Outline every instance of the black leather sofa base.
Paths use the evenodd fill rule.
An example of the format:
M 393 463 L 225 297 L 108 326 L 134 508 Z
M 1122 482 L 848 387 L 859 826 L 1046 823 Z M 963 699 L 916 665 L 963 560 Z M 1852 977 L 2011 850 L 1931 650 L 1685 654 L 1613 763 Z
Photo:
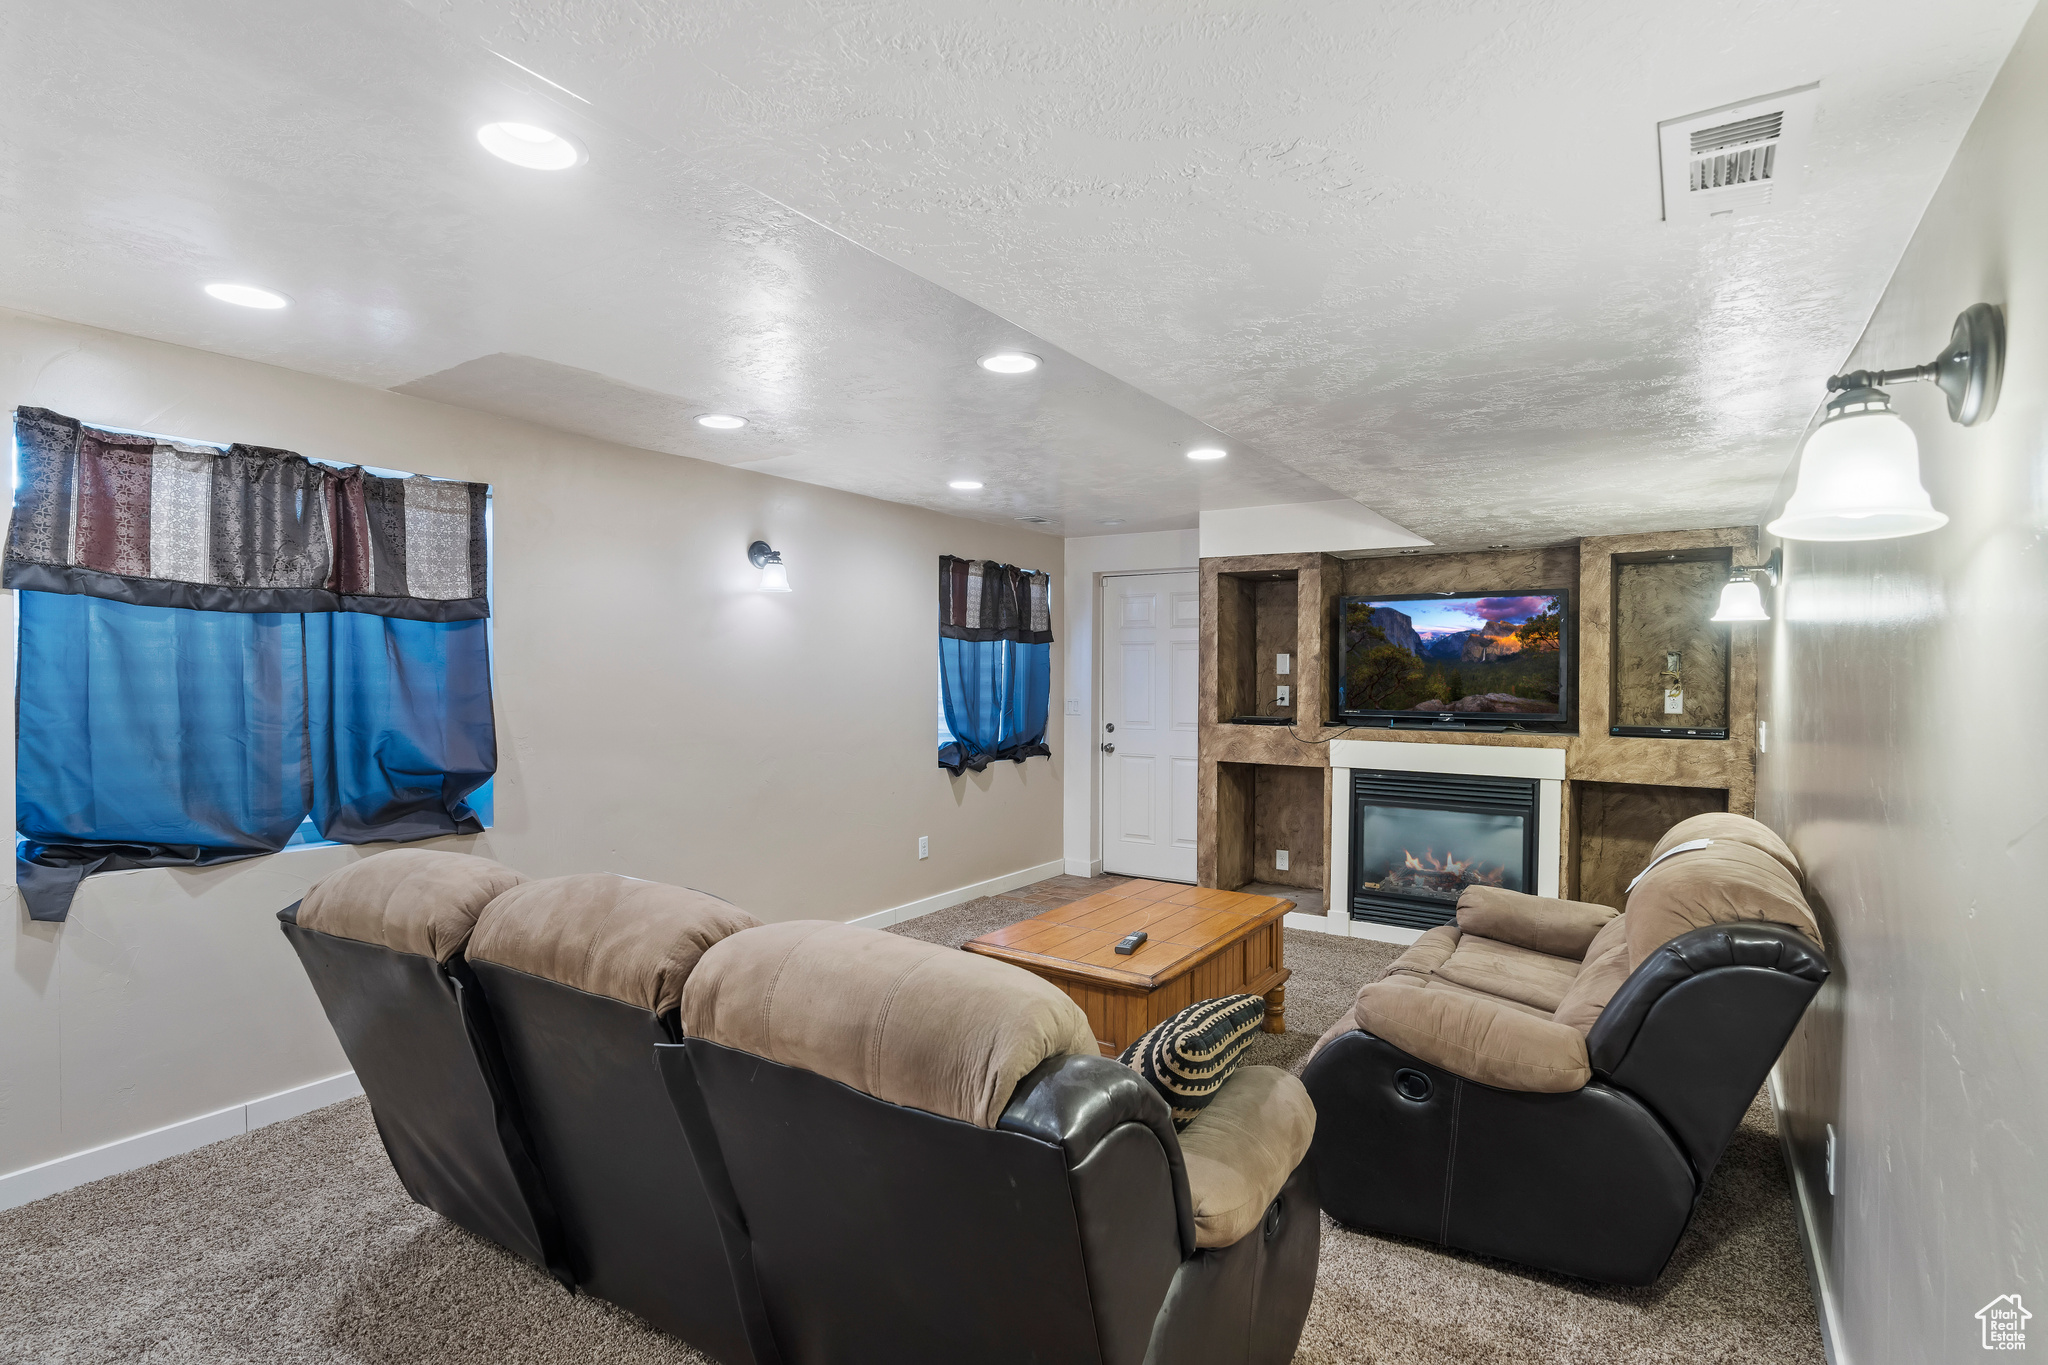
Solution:
M 416 1202 L 545 1268 L 565 1285 L 573 1284 L 551 1199 L 541 1177 L 503 1062 L 491 1013 L 466 962 L 458 956 L 445 966 L 428 957 L 301 928 L 295 904 L 279 913 L 280 924 L 304 967 L 371 1106 L 381 1140 L 406 1191 Z

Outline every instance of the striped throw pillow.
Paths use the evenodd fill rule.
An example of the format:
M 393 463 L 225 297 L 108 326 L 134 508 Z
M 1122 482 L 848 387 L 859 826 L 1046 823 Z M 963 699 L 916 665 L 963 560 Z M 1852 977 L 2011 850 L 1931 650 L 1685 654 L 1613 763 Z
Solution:
M 1184 1128 L 1196 1117 L 1232 1073 L 1259 1030 L 1265 1014 L 1265 999 L 1256 995 L 1236 995 L 1195 1003 L 1152 1028 L 1126 1050 L 1119 1059 L 1149 1081 L 1169 1104 L 1177 1131 Z

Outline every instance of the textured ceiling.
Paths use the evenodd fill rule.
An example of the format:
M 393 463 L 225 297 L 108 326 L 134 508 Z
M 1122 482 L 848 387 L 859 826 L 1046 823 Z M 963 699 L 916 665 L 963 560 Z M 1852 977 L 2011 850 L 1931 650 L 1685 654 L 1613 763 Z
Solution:
M 1199 510 L 1327 499 L 1331 490 L 792 210 L 576 103 L 396 0 L 337 0 L 284 10 L 265 0 L 73 0 L 0 10 L 0 304 L 542 422 L 561 428 L 993 521 L 1042 516 L 1051 535 L 1193 527 Z M 482 122 L 519 117 L 574 132 L 591 150 L 589 164 L 558 176 L 518 169 L 483 154 L 472 134 Z M 199 286 L 219 278 L 257 283 L 294 297 L 291 309 L 267 314 L 214 303 Z M 1043 355 L 1038 373 L 1004 378 L 978 369 L 976 358 L 1002 346 Z M 706 432 L 690 419 L 710 409 L 747 415 L 745 431 Z M 1183 451 L 1223 440 L 1232 458 L 1196 464 Z M 981 492 L 950 491 L 953 479 L 980 479 Z
M 744 0 L 668 5 L 601 0 L 413 0 L 457 29 L 550 75 L 702 165 L 722 170 L 1435 541 L 1464 543 L 1750 521 L 1763 511 L 1832 372 L 1857 336 L 2033 0 L 1837 3 L 1504 0 L 1500 3 L 1068 3 L 1033 0 Z M 1660 222 L 1656 122 L 1818 80 L 1821 90 L 1803 197 L 1774 216 L 1730 228 Z
M 1192 525 L 1198 510 L 1351 496 L 1438 543 L 1529 543 L 1589 533 L 1751 521 L 1764 509 L 1831 370 L 1853 342 L 2032 0 L 1873 3 L 1259 4 L 828 0 L 339 0 L 291 8 L 249 0 L 69 0 L 0 10 L 0 303 L 967 515 L 1044 517 L 1055 534 Z M 1817 79 L 1821 92 L 1803 197 L 1775 215 L 1732 228 L 1659 222 L 1655 122 Z M 505 117 L 544 122 L 584 139 L 591 163 L 555 177 L 483 157 L 470 132 Z M 264 283 L 298 300 L 282 315 L 223 308 L 196 291 L 215 277 Z M 1049 360 L 1039 375 L 1000 381 L 970 363 L 995 345 L 1025 345 Z M 685 419 L 708 408 L 747 413 L 746 432 L 706 434 Z M 1221 433 L 1233 459 L 1195 467 L 1178 452 Z M 974 498 L 944 489 L 957 476 L 985 479 Z

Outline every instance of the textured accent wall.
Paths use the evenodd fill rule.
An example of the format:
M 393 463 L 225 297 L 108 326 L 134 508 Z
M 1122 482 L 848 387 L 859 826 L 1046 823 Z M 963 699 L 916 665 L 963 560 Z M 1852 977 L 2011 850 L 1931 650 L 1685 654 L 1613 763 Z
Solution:
M 2005 307 L 2009 347 L 2000 406 L 1988 424 L 1966 430 L 1947 421 L 1942 395 L 1922 383 L 1895 386 L 1896 406 L 1919 436 L 1924 481 L 1951 524 L 1913 539 L 1834 545 L 1789 543 L 1763 670 L 1760 713 L 1771 729 L 1759 773 L 1759 815 L 1786 835 L 1803 862 L 1837 968 L 1779 1068 L 1790 1136 L 1834 1316 L 1838 1363 L 1900 1365 L 1981 1358 L 1979 1310 L 1999 1295 L 2020 1293 L 2041 1329 L 2048 1315 L 2048 986 L 2048 728 L 2041 723 L 2041 681 L 2048 671 L 2048 270 L 2048 183 L 2040 174 L 2041 130 L 2048 125 L 2048 11 L 2036 12 L 1997 79 L 1858 345 L 1837 368 L 1914 365 L 1941 350 L 1958 311 L 1982 299 Z M 1831 1124 L 1837 1139 L 1834 1195 L 1828 1195 L 1824 1135 Z

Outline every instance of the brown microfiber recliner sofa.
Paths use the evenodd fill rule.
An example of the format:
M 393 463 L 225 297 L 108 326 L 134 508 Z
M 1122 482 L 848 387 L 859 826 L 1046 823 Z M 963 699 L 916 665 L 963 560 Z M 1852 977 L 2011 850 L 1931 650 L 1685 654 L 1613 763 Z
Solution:
M 1474 886 L 1461 896 L 1456 923 L 1427 931 L 1320 1041 L 1302 1077 L 1319 1111 L 1312 1155 L 1323 1205 L 1339 1221 L 1605 1282 L 1647 1285 L 1663 1270 L 1723 1149 L 1828 970 L 1794 855 L 1774 831 L 1747 817 L 1713 813 L 1678 823 L 1657 843 L 1625 911 Z
M 657 1050 L 686 1126 L 709 1128 L 734 1188 L 775 1339 L 787 1365 L 1000 1365 L 1283 1365 L 1293 1357 L 1314 1288 L 1321 1225 L 1304 1158 L 1316 1117 L 1299 1081 L 1276 1067 L 1242 1067 L 1180 1134 L 1159 1092 L 1129 1068 L 1100 1054 L 1084 1011 L 1056 987 L 1012 965 L 876 931 L 816 921 L 775 924 L 733 935 L 709 950 L 682 990 L 683 1043 Z
M 631 1309 L 728 1365 L 832 1365 L 837 1362 L 1097 1362 L 1101 1365 L 1279 1365 L 1291 1359 L 1313 1292 L 1321 1225 L 1304 1157 L 1316 1118 L 1301 1083 L 1277 1068 L 1243 1067 L 1185 1132 L 1176 1133 L 1165 1100 L 1132 1070 L 1099 1055 L 1085 1014 L 1058 989 L 1012 965 L 833 922 L 767 925 L 707 894 L 605 874 L 531 881 L 484 858 L 406 849 L 352 863 L 279 915 L 364 1086 L 392 1163 L 414 1198 L 588 1291 Z

